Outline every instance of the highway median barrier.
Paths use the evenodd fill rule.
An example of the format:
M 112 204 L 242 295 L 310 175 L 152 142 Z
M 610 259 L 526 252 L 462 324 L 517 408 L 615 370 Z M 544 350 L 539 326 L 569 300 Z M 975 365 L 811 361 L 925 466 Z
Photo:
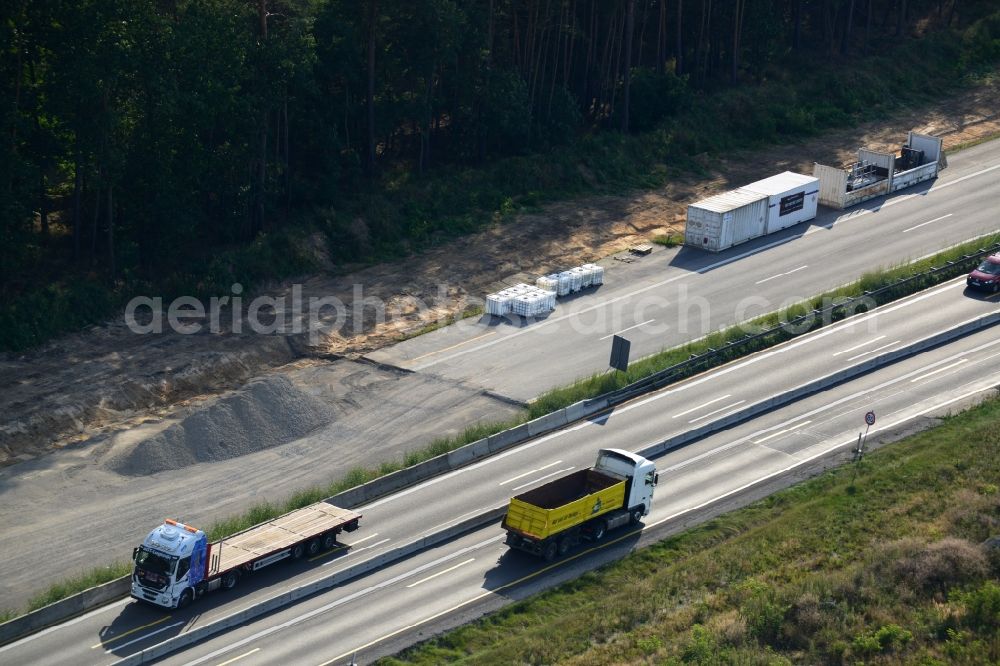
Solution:
M 675 436 L 636 452 L 644 457 L 652 458 L 723 429 L 835 385 L 971 333 L 1000 323 L 1000 313 L 992 313 L 966 322 L 918 341 L 902 348 L 884 353 L 859 364 L 851 366 L 789 390 L 730 414 L 723 418 Z
M 127 666 L 146 663 L 198 641 L 315 593 L 332 587 L 469 531 L 500 520 L 507 507 L 503 505 L 458 522 L 437 532 L 426 535 L 385 553 L 319 580 L 280 595 L 249 608 L 170 639 L 118 662 Z M 654 457 L 710 434 L 768 411 L 785 405 L 829 387 L 971 333 L 1000 323 L 1000 312 L 973 319 L 899 349 L 884 353 L 876 357 L 784 392 L 693 430 L 688 431 L 636 452 L 645 457 Z M 476 447 L 477 442 L 461 448 Z
M 597 400 L 588 405 L 578 403 L 489 437 L 481 439 L 412 466 L 385 475 L 327 498 L 326 502 L 343 508 L 354 509 L 403 489 L 485 458 L 520 444 L 533 438 L 562 428 L 567 424 L 567 410 L 575 408 L 573 412 L 580 418 L 606 408 L 607 401 Z M 8 643 L 101 606 L 111 601 L 129 596 L 130 576 L 124 576 L 97 587 L 91 588 L 34 611 L 0 624 L 0 645 Z
M 344 508 L 354 509 L 405 488 L 473 463 L 537 437 L 556 431 L 666 385 L 668 372 L 662 372 L 663 380 L 651 376 L 605 395 L 576 402 L 528 422 L 465 445 L 406 468 L 393 472 L 333 495 L 325 501 Z M 993 314 L 971 321 L 905 348 L 888 353 L 755 404 L 718 420 L 664 441 L 639 453 L 647 457 L 652 457 L 791 401 L 948 340 L 996 323 L 1000 314 Z M 124 576 L 0 624 L 0 646 L 98 607 L 109 601 L 127 596 L 130 577 Z M 991 248 L 963 258 L 964 262 L 996 249 Z

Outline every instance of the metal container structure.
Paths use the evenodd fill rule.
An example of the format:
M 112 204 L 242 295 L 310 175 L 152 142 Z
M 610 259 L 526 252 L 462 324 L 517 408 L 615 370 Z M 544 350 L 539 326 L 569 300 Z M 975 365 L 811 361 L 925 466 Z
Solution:
M 816 217 L 819 191 L 819 178 L 787 171 L 747 185 L 741 189 L 768 195 L 768 212 L 765 233 L 770 234 Z
M 844 169 L 815 163 L 813 173 L 820 181 L 820 203 L 836 209 L 844 209 L 873 198 L 891 193 L 937 176 L 941 169 L 947 167 L 942 138 L 910 132 L 898 155 L 866 149 L 859 149 L 857 161 Z
M 718 252 L 765 234 L 768 208 L 768 195 L 741 188 L 710 197 L 688 206 L 685 233 L 685 245 Z
M 943 150 L 943 138 L 916 133 L 911 131 L 908 135 L 907 143 L 902 146 L 899 156 L 895 158 L 894 169 L 890 191 L 896 191 L 936 177 L 941 168 L 945 166 L 946 162 Z

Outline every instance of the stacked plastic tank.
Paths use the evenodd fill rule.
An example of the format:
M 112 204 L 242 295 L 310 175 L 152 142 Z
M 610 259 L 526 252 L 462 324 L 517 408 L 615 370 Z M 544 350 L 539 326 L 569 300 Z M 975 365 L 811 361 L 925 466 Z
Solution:
M 585 288 L 603 284 L 604 278 L 604 268 L 595 264 L 585 264 L 563 271 L 538 277 L 534 286 L 521 283 L 486 296 L 486 311 L 488 315 L 501 316 L 512 313 L 525 317 L 533 317 L 550 311 L 555 308 L 557 297 L 562 297 Z
M 503 316 L 511 312 L 524 317 L 533 317 L 554 310 L 557 292 L 521 283 L 495 293 L 487 295 L 486 302 L 486 310 L 488 314 L 496 316 Z
M 604 268 L 594 264 L 584 264 L 565 271 L 540 277 L 535 283 L 538 287 L 554 291 L 561 297 L 588 287 L 603 284 L 604 274 Z

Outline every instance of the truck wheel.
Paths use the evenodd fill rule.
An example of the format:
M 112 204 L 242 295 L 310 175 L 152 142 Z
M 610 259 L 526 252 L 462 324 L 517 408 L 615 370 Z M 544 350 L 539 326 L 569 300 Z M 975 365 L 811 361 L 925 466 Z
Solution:
M 292 548 L 291 555 L 292 559 L 301 559 L 305 551 L 305 547 L 302 543 L 298 543 Z
M 595 522 L 592 528 L 591 537 L 592 541 L 597 542 L 601 541 L 605 536 L 607 527 L 605 521 L 602 519 Z
M 239 572 L 234 570 L 228 572 L 222 577 L 221 584 L 221 588 L 225 590 L 231 590 L 236 587 L 239 579 Z
M 327 532 L 323 537 L 322 544 L 323 550 L 329 550 L 333 549 L 336 545 L 336 534 L 333 532 Z
M 631 524 L 638 524 L 642 520 L 644 512 L 644 507 L 640 506 L 631 510 L 630 516 L 630 520 Z
M 558 555 L 562 556 L 566 555 L 569 551 L 572 545 L 569 537 L 564 537 L 559 540 L 558 547 Z
M 177 609 L 181 609 L 185 608 L 191 604 L 192 600 L 192 593 L 191 589 L 185 589 L 182 593 L 178 601 Z
M 307 545 L 307 554 L 310 556 L 314 556 L 320 552 L 321 546 L 320 540 L 316 539 L 310 541 Z
M 557 544 L 554 541 L 547 543 L 542 552 L 543 559 L 548 562 L 552 561 L 556 558 L 557 552 Z

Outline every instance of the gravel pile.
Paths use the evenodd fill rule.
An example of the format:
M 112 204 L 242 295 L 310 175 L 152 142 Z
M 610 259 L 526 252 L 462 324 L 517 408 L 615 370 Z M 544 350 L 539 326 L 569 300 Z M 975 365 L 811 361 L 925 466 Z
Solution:
M 285 376 L 273 375 L 250 382 L 243 389 L 226 395 L 145 438 L 124 446 L 116 443 L 104 462 L 110 470 L 126 476 L 141 476 L 203 462 L 216 462 L 256 452 L 293 441 L 334 420 L 334 413 L 329 405 L 297 388 Z

